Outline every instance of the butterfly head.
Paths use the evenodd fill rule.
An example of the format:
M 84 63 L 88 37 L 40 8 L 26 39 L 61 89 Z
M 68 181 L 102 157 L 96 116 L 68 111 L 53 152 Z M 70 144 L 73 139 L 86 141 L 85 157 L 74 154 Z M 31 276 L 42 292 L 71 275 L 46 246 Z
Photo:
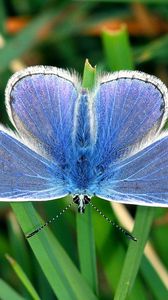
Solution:
M 91 199 L 88 195 L 79 194 L 81 195 L 79 195 L 77 194 L 73 196 L 73 202 L 78 205 L 78 212 L 82 214 L 86 211 L 85 210 L 86 205 L 90 203 Z

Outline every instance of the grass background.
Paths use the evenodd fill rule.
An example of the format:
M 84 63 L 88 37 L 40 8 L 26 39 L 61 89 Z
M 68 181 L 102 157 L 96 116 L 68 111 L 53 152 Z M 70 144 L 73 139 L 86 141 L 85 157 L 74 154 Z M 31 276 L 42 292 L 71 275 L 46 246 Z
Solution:
M 77 215 L 74 209 L 68 212 L 54 224 L 28 241 L 24 237 L 22 230 L 26 233 L 37 227 L 42 222 L 41 217 L 45 220 L 53 217 L 71 200 L 67 198 L 61 200 L 39 203 L 12 204 L 12 210 L 10 204 L 0 203 L 0 299 L 4 300 L 37 299 L 52 300 L 57 298 L 62 300 L 87 299 L 93 299 L 164 300 L 168 299 L 168 277 L 167 273 L 168 261 L 167 255 L 168 251 L 167 233 L 168 229 L 168 217 L 167 210 L 162 208 L 155 209 L 140 207 L 128 206 L 126 210 L 120 205 L 111 207 L 110 203 L 99 199 L 93 199 L 93 203 L 106 215 L 113 220 L 117 220 L 126 227 L 131 225 L 130 215 L 136 219 L 134 233 L 138 239 L 138 243 L 130 242 L 107 223 L 94 211 L 87 207 L 86 214 L 82 216 Z M 9 124 L 4 104 L 4 89 L 9 78 L 12 73 L 26 66 L 40 64 L 76 69 L 82 76 L 86 57 L 93 66 L 97 65 L 96 70 L 86 63 L 84 75 L 83 86 L 90 88 L 94 80 L 95 72 L 123 69 L 138 69 L 160 77 L 164 82 L 168 84 L 168 75 L 167 71 L 168 63 L 168 7 L 165 0 L 141 1 L 137 4 L 133 1 L 67 1 L 37 0 L 29 1 L 9 0 L 0 2 L 0 121 L 5 124 Z M 150 245 L 143 256 L 144 244 L 150 239 Z

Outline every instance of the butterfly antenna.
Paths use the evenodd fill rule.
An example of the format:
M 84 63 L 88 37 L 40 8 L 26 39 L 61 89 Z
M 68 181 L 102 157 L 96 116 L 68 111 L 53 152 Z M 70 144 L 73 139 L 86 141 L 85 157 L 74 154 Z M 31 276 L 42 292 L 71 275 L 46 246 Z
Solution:
M 63 214 L 70 208 L 73 203 L 73 202 L 69 204 L 63 209 L 61 210 L 63 211 L 61 211 L 54 217 L 46 222 L 42 225 L 32 232 L 26 235 L 26 238 L 29 238 L 33 236 L 43 229 L 43 228 L 47 226 L 53 222 L 54 222 Z
M 127 231 L 120 226 L 118 224 L 111 220 L 106 216 L 94 205 L 90 202 L 89 203 L 102 217 L 109 223 L 124 234 L 126 237 L 134 241 L 136 241 L 138 240 Z

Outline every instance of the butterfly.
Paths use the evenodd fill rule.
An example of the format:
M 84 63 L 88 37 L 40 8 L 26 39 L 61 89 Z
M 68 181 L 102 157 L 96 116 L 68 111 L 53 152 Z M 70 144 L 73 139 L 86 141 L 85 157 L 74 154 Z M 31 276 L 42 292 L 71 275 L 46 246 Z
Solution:
M 51 66 L 34 66 L 15 73 L 8 82 L 5 94 L 7 111 L 10 119 L 16 129 L 15 133 L 1 125 L 0 130 L 0 201 L 45 201 L 60 198 L 71 194 L 74 202 L 78 205 L 78 211 L 84 213 L 85 207 L 95 195 L 106 200 L 130 204 L 156 206 L 168 206 L 168 131 L 162 131 L 168 116 L 168 92 L 166 86 L 156 77 L 137 71 L 121 71 L 98 76 L 96 82 L 95 87 L 91 90 L 84 89 L 77 74 Z

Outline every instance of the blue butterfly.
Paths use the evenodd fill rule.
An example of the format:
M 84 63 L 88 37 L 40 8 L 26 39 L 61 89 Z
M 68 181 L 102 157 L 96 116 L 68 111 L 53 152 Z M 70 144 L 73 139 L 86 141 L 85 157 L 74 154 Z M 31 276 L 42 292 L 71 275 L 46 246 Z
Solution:
M 13 75 L 9 81 L 6 90 L 6 103 L 9 116 L 16 129 L 15 133 L 1 126 L 0 131 L 0 201 L 45 201 L 60 198 L 70 194 L 77 205 L 79 212 L 84 212 L 86 204 L 90 202 L 91 197 L 95 195 L 104 199 L 129 204 L 160 206 L 168 206 L 168 132 L 160 133 L 168 116 L 168 92 L 166 86 L 156 77 L 137 71 L 121 71 L 101 76 L 97 79 L 97 83 L 92 91 L 82 88 L 81 82 L 77 75 L 54 67 L 37 66 L 28 68 Z

